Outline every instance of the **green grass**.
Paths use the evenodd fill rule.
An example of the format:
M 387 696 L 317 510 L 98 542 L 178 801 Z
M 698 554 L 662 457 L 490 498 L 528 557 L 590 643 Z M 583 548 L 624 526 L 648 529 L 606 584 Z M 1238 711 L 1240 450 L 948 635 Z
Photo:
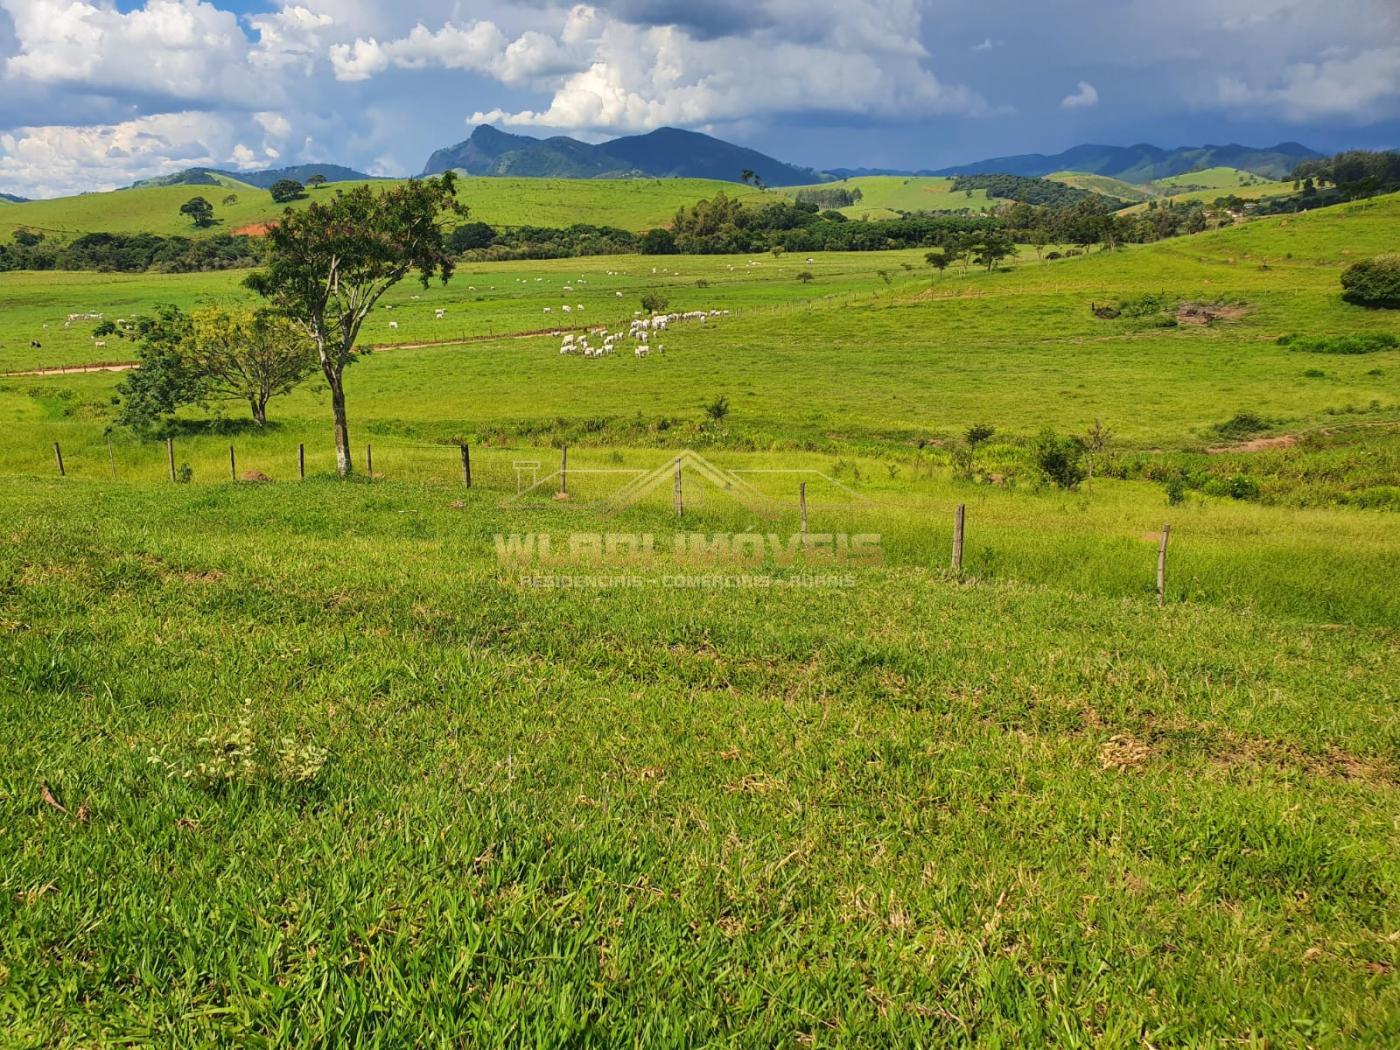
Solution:
M 1131 202 L 1142 202 L 1156 198 L 1159 194 L 1155 192 L 1150 185 L 1138 185 L 1108 176 L 1088 173 L 1067 171 L 1050 174 L 1047 178 L 1076 188 L 1098 193 L 1105 196 Z
M 592 1044 L 1070 1042 L 1128 1045 L 1244 1040 L 1386 1046 L 1397 1036 L 1395 897 L 1397 873 L 1394 632 L 1332 620 L 1323 595 L 1300 596 L 1300 618 L 1193 599 L 1160 612 L 1145 595 L 1154 548 L 1135 536 L 1111 546 L 1141 584 L 1127 598 L 1080 586 L 1073 553 L 1093 555 L 1098 535 L 1081 532 L 1049 585 L 992 576 L 958 586 L 926 566 L 941 563 L 947 531 L 934 529 L 844 591 L 538 591 L 501 579 L 491 551 L 495 531 L 597 527 L 586 506 L 506 512 L 481 488 L 455 509 L 442 489 L 399 485 L 123 486 L 68 481 L 8 486 L 0 496 L 4 701 L 0 708 L 0 962 L 7 1031 L 18 1043 L 385 1042 Z M 1179 550 L 1184 576 L 1202 567 L 1201 525 L 1239 586 L 1300 590 L 1297 521 L 1284 558 L 1234 520 L 1185 512 Z M 1360 545 L 1319 517 L 1312 552 L 1331 552 L 1334 587 L 1365 586 L 1394 532 Z M 225 741 L 251 749 L 251 768 L 229 780 L 208 769 Z M 693 512 L 692 529 L 731 528 L 743 520 L 720 507 Z M 669 532 L 663 512 L 640 509 L 624 526 Z M 1000 542 L 989 526 L 970 549 Z
M 487 337 L 458 345 L 376 351 L 346 374 L 356 466 L 373 446 L 374 479 L 334 480 L 324 391 L 313 382 L 274 404 L 269 429 L 187 411 L 174 446 L 193 483 L 170 484 L 163 444 L 112 434 L 114 375 L 0 378 L 0 1041 L 30 1045 L 1169 1045 L 1394 1046 L 1400 1039 L 1400 739 L 1395 670 L 1400 637 L 1400 518 L 1392 508 L 1400 464 L 1400 353 L 1300 355 L 1276 340 L 1396 332 L 1395 317 L 1340 302 L 1341 268 L 1396 243 L 1400 196 L 1116 252 L 937 278 L 915 252 L 787 258 L 621 258 L 470 266 L 446 289 L 400 288 L 366 340 Z M 736 575 L 726 566 L 541 566 L 532 572 L 634 576 L 638 586 L 539 588 L 496 560 L 497 534 L 648 533 L 667 551 L 676 532 L 794 534 L 805 480 L 811 531 L 880 534 L 884 564 L 839 569 L 845 587 L 783 585 L 834 571 L 816 560 L 748 566 L 768 587 L 668 587 L 668 575 Z M 136 310 L 231 292 L 239 274 L 147 277 L 0 274 L 2 360 L 34 363 L 24 334 L 76 309 Z M 730 317 L 666 332 L 664 357 L 561 358 L 556 337 L 501 337 L 562 319 L 561 302 L 586 303 L 586 320 L 622 323 L 653 288 L 678 308 L 729 308 Z M 1069 493 L 1041 486 L 1024 447 L 1042 425 L 1081 432 L 1098 416 L 1118 429 L 1107 476 Z M 688 469 L 679 525 L 669 484 L 613 518 L 600 508 L 626 479 L 669 463 L 690 447 L 766 494 L 769 514 Z M 1207 327 L 1096 319 L 1088 305 L 1143 298 L 1244 306 L 1241 317 Z M 1298 444 L 1211 454 L 1223 423 L 1243 414 Z M 1247 479 L 1270 505 L 1190 488 L 1172 505 L 1161 480 L 1171 474 Z M 976 455 L 981 484 L 950 475 L 947 445 L 972 421 L 999 431 Z M 964 573 L 947 570 L 954 505 L 968 508 Z M 1166 607 L 1157 608 L 1154 573 L 1161 525 L 1171 524 Z M 230 484 L 228 445 L 272 482 Z M 569 501 L 553 500 L 560 443 L 569 443 Z M 702 406 L 724 393 L 732 407 L 723 429 L 703 424 Z M 471 441 L 474 488 L 463 488 L 456 439 Z M 537 493 L 517 495 L 525 463 L 540 464 Z M 70 329 L 60 353 L 91 353 L 88 335 Z
M 954 193 L 951 178 L 911 176 L 863 176 L 809 187 L 788 187 L 778 192 L 793 196 L 802 189 L 822 190 L 833 189 L 861 190 L 862 199 L 853 206 L 837 210 L 854 219 L 875 219 L 895 217 L 904 212 L 974 211 L 982 212 L 994 209 L 997 203 L 989 198 L 984 190 Z
M 578 223 L 641 230 L 668 224 L 677 209 L 721 192 L 740 197 L 756 196 L 758 191 L 741 185 L 696 179 L 578 180 L 465 177 L 460 180 L 460 197 L 471 209 L 470 219 L 500 226 L 532 225 L 558 228 Z M 25 226 L 64 240 L 89 232 L 133 233 L 142 232 L 191 236 L 227 232 L 276 219 L 285 207 L 274 203 L 267 191 L 227 180 L 228 186 L 147 187 L 29 202 L 8 208 L 0 222 L 0 237 L 8 240 L 14 230 Z M 214 206 L 218 224 L 204 231 L 196 230 L 178 208 L 194 196 L 205 196 Z M 303 207 L 311 200 L 361 183 L 337 183 L 312 192 L 292 207 Z M 232 206 L 221 203 L 230 194 L 238 198 Z M 368 184 L 377 188 L 394 184 L 379 181 Z
M 1244 188 L 1266 186 L 1291 186 L 1291 183 L 1279 182 L 1257 174 L 1230 167 L 1215 167 L 1159 179 L 1153 183 L 1154 187 L 1177 189 L 1225 189 L 1232 190 Z

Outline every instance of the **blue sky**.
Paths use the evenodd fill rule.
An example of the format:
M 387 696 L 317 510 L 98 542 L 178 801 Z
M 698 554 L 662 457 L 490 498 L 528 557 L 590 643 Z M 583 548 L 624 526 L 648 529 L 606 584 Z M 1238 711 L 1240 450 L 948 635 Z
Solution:
M 1400 146 L 1400 4 L 1395 0 L 1007 0 L 598 0 L 591 4 L 558 4 L 545 0 L 298 0 L 288 3 L 209 0 L 0 0 L 0 191 L 40 196 L 110 187 L 197 164 L 247 168 L 331 160 L 383 174 L 416 173 L 433 149 L 463 139 L 478 120 L 528 134 L 568 133 L 592 141 L 669 125 L 707 131 L 810 166 L 936 167 L 1006 153 L 1055 152 L 1082 142 L 1188 144 L 1297 140 L 1320 149 Z

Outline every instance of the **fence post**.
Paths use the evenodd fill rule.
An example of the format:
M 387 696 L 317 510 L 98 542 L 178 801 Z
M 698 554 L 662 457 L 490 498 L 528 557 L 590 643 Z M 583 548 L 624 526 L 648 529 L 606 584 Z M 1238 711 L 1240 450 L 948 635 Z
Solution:
M 170 482 L 176 481 L 175 459 L 173 441 L 173 437 L 167 437 L 167 447 L 169 474 Z
M 117 479 L 117 470 L 112 439 L 110 435 L 107 438 L 107 445 L 109 456 L 110 467 L 113 480 Z
M 55 441 L 53 447 L 56 460 L 58 473 L 60 477 L 66 476 L 61 450 L 59 442 Z
M 682 462 L 681 458 L 677 457 L 675 464 L 675 502 L 677 517 L 679 518 L 683 516 Z
M 229 447 L 229 459 L 231 476 L 231 480 L 235 482 L 237 481 L 236 463 L 234 446 L 231 444 Z
M 373 477 L 372 445 L 369 443 L 366 444 L 366 470 L 367 476 L 371 481 Z
M 1157 569 L 1157 591 L 1159 608 L 1165 605 L 1167 555 L 1170 532 L 1170 524 L 1164 524 L 1162 531 L 1159 547 Z
M 568 453 L 568 446 L 563 444 L 561 458 L 561 492 L 564 496 L 568 494 L 567 481 Z
M 469 446 L 467 443 L 463 442 L 460 447 L 460 451 L 462 467 L 464 485 L 467 489 L 472 487 L 472 479 Z
M 805 551 L 808 545 L 808 523 L 806 489 L 806 482 L 801 482 L 799 490 L 799 495 L 801 522 L 801 527 L 802 545 Z
M 299 443 L 298 450 L 298 460 L 299 476 L 303 481 L 305 477 L 305 447 L 304 443 Z
M 955 513 L 952 558 L 952 571 L 960 574 L 962 570 L 965 528 L 965 504 L 958 504 Z

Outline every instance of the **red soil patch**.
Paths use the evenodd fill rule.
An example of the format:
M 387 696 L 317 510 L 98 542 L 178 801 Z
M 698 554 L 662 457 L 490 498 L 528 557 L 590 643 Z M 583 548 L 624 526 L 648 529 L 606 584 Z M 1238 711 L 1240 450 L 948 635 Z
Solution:
M 269 231 L 273 224 L 268 222 L 262 222 L 241 226 L 233 229 L 232 234 L 236 236 L 243 236 L 258 237 L 265 236 Z

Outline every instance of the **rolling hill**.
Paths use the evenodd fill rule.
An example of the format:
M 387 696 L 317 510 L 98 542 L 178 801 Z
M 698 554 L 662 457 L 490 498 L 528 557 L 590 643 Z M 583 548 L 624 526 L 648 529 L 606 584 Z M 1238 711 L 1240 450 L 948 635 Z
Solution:
M 1069 171 L 1061 171 L 1045 176 L 1049 180 L 1060 182 L 1071 187 L 1097 193 L 1104 196 L 1132 203 L 1141 203 L 1155 198 L 1159 195 L 1146 186 L 1134 184 L 1108 176 Z
M 267 191 L 220 174 L 208 185 L 151 186 L 5 205 L 0 213 L 0 240 L 8 240 L 15 228 L 32 228 L 62 241 L 93 232 L 128 234 L 144 232 L 195 237 L 249 231 L 280 216 L 285 206 L 274 203 Z M 469 206 L 471 220 L 502 226 L 532 225 L 566 227 L 577 223 L 617 227 L 638 231 L 667 224 L 677 209 L 722 191 L 742 198 L 759 197 L 759 190 L 718 181 L 694 179 L 565 180 L 561 179 L 465 177 L 460 183 L 460 198 Z M 204 196 L 215 208 L 216 226 L 197 231 L 178 210 L 192 196 Z M 312 191 L 292 207 L 303 207 L 317 196 L 334 190 Z M 342 189 L 367 183 L 341 183 Z M 394 184 L 376 181 L 375 186 Z
M 188 169 L 174 174 L 139 181 L 130 188 L 181 186 L 222 185 L 226 180 L 265 189 L 282 180 L 291 180 L 304 183 L 313 176 L 320 175 L 329 183 L 376 181 L 381 177 L 366 174 L 344 166 L 332 164 L 305 164 L 285 168 L 240 172 L 200 167 Z
M 500 131 L 489 125 L 479 125 L 467 140 L 432 154 L 424 168 L 425 175 L 456 169 L 478 176 L 520 176 L 577 179 L 617 177 L 700 178 L 739 183 L 742 171 L 752 171 L 769 186 L 788 186 L 818 182 L 818 173 L 778 161 L 761 153 L 702 134 L 665 127 L 645 135 L 631 136 L 595 145 L 560 136 L 544 140 Z
M 1152 182 L 1204 169 L 1228 167 L 1276 179 L 1288 177 L 1300 162 L 1321 157 L 1319 153 L 1297 143 L 1283 143 L 1271 148 L 1261 149 L 1237 145 L 1190 147 L 1168 150 L 1145 144 L 1128 147 L 1083 145 L 1054 156 L 1032 154 L 995 158 L 927 173 L 948 176 L 993 173 L 1044 176 L 1057 172 L 1071 172 L 1109 176 L 1133 184 Z
M 921 176 L 868 175 L 833 182 L 784 188 L 784 194 L 795 197 L 804 191 L 858 190 L 862 197 L 857 203 L 836 210 L 853 219 L 876 219 L 896 217 L 903 212 L 970 210 L 980 212 L 993 209 L 996 205 L 983 190 L 975 190 L 970 193 L 955 193 L 952 179 Z

